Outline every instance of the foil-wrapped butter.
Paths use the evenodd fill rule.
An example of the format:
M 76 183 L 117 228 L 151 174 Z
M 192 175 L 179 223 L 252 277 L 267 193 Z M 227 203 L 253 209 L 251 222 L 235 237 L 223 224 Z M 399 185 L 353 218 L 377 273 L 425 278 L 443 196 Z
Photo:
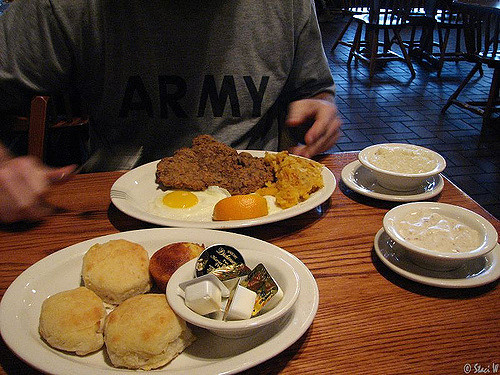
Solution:
M 238 278 L 249 274 L 251 270 L 244 264 L 240 263 L 236 263 L 218 268 L 211 271 L 211 274 L 213 274 L 220 280 L 224 282 Z
M 226 266 L 245 264 L 243 256 L 233 247 L 228 245 L 217 244 L 208 247 L 201 253 L 196 262 L 195 269 L 196 276 L 201 276 L 212 272 Z
M 278 284 L 278 289 L 277 293 L 272 296 L 267 303 L 265 303 L 260 311 L 261 314 L 269 311 L 276 307 L 283 297 L 283 293 L 282 289 L 281 289 Z
M 278 285 L 261 262 L 245 277 L 241 281 L 241 286 L 248 288 L 256 293 L 256 298 L 252 316 L 257 315 L 266 304 L 270 302 L 276 295 L 279 299 L 273 300 L 273 305 L 276 305 L 280 299 L 278 293 L 279 289 Z M 281 298 L 283 295 L 281 292 Z

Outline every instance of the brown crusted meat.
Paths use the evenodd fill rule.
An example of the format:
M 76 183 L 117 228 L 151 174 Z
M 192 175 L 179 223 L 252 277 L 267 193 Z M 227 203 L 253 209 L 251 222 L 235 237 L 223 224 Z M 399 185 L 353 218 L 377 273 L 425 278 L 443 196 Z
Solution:
M 157 164 L 156 182 L 166 188 L 194 190 L 203 190 L 211 186 L 217 186 L 227 189 L 232 195 L 239 194 L 249 194 L 264 186 L 266 182 L 274 181 L 274 175 L 271 167 L 261 158 L 256 158 L 245 152 L 239 154 L 236 150 L 216 140 L 211 135 L 200 135 L 193 140 L 192 148 L 184 148 L 177 150 L 173 156 L 164 158 Z

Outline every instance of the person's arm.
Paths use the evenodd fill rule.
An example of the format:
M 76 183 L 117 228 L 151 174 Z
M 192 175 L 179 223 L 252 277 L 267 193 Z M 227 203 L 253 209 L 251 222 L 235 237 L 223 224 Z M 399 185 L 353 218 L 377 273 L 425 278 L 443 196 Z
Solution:
M 63 31 L 60 14 L 54 13 L 54 3 L 49 0 L 25 0 L 21 2 L 14 2 L 0 18 L 0 96 L 1 110 L 10 113 L 15 113 L 20 109 L 28 106 L 33 95 L 41 93 L 62 93 L 70 86 L 70 78 L 73 72 L 71 45 L 68 32 Z M 63 180 L 75 169 L 73 165 L 61 168 L 53 168 L 43 165 L 41 161 L 31 156 L 14 157 L 7 148 L 0 144 L 0 222 L 9 223 L 24 220 L 38 220 L 53 212 L 53 207 L 46 202 L 45 198 L 53 184 Z
M 37 159 L 31 156 L 17 157 L 13 157 L 9 152 L 6 147 L 0 144 L 0 222 L 7 223 L 17 222 L 22 220 L 33 221 L 41 219 L 45 216 L 53 213 L 53 207 L 46 202 L 44 198 L 49 191 L 52 184 L 62 181 L 74 170 L 75 166 L 69 166 L 61 168 L 50 168 L 44 165 Z
M 315 12 L 313 3 L 305 0 L 300 3 L 303 8 L 304 17 L 298 28 L 294 62 L 294 66 L 290 75 L 287 87 L 288 95 L 291 99 L 288 109 L 286 125 L 293 128 L 300 128 L 299 134 L 304 134 L 303 139 L 299 140 L 305 144 L 292 147 L 289 151 L 302 156 L 310 157 L 326 151 L 332 147 L 338 138 L 341 124 L 334 98 L 335 86 L 321 41 L 321 35 Z

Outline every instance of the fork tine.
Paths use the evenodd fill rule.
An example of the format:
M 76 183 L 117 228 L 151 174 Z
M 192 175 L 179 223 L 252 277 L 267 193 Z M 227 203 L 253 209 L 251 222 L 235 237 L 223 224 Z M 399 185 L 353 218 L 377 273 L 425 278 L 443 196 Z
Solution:
M 111 198 L 122 199 L 130 199 L 130 196 L 125 192 L 117 190 L 111 190 L 110 193 Z

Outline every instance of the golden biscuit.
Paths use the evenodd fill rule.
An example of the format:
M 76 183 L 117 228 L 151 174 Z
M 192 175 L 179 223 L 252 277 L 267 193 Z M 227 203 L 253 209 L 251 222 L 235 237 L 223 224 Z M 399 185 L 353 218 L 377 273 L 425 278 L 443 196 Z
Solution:
M 87 288 L 91 289 L 107 303 L 116 305 L 133 296 L 144 293 L 150 290 L 152 283 L 149 273 L 149 256 L 146 250 L 138 244 L 120 239 L 118 240 L 112 240 L 103 244 L 97 244 L 93 246 L 88 250 L 83 259 L 82 276 L 84 284 Z
M 97 350 L 101 348 L 103 344 L 103 338 L 102 327 L 106 313 L 103 302 L 95 293 L 84 287 L 80 287 L 75 289 L 57 293 L 44 300 L 41 310 L 39 321 L 39 333 L 48 344 L 57 349 L 74 352 L 78 355 L 84 355 Z
M 192 343 L 195 339 L 185 322 L 174 314 L 169 305 L 164 294 L 146 294 L 133 297 L 127 300 L 114 309 L 106 318 L 104 329 L 104 338 L 108 355 L 114 366 L 135 369 L 149 370 L 163 366 L 173 359 Z

